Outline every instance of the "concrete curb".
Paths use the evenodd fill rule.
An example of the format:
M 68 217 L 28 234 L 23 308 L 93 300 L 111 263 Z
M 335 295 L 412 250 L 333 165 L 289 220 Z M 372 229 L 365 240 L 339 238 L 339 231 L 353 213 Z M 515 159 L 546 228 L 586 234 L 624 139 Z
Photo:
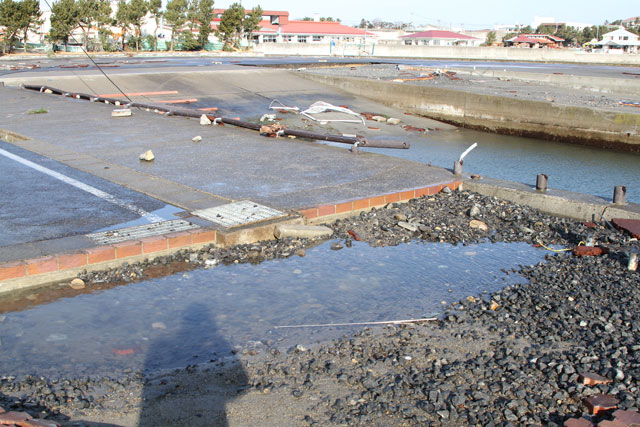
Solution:
M 487 178 L 480 180 L 465 180 L 461 187 L 466 190 L 512 202 L 517 204 L 526 205 L 552 215 L 571 218 L 583 221 L 601 221 L 601 219 L 611 220 L 613 218 L 640 219 L 640 205 L 629 203 L 625 205 L 616 205 L 598 197 L 565 191 L 550 189 L 545 192 L 539 192 L 534 188 L 525 184 L 511 182 Z
M 307 221 L 319 220 L 326 221 L 338 215 L 348 215 L 354 212 L 395 202 L 402 202 L 425 195 L 432 195 L 438 193 L 445 187 L 455 190 L 461 185 L 462 181 L 453 181 L 361 199 L 340 202 L 305 208 L 298 211 L 301 216 L 290 216 L 284 219 L 277 219 L 230 230 L 198 229 L 174 233 L 90 248 L 79 251 L 11 262 L 0 263 L 0 294 L 33 287 L 42 286 L 72 279 L 84 270 L 95 271 L 116 267 L 125 262 L 137 262 L 149 258 L 168 255 L 184 249 L 198 249 L 210 244 L 223 247 L 274 239 L 274 229 L 277 224 L 303 224 Z

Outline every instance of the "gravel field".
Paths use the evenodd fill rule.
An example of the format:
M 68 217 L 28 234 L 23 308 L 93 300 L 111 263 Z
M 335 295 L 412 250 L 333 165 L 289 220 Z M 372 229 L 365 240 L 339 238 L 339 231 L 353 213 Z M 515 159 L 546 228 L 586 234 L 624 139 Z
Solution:
M 140 373 L 114 373 L 113 378 L 91 379 L 15 378 L 5 375 L 0 382 L 0 406 L 7 410 L 20 411 L 68 425 L 562 425 L 569 418 L 582 416 L 594 422 L 612 418 L 610 410 L 597 413 L 599 394 L 609 395 L 618 408 L 637 411 L 640 406 L 640 274 L 627 269 L 629 251 L 639 249 L 638 241 L 604 223 L 588 224 L 543 214 L 533 209 L 472 193 L 443 191 L 437 195 L 391 205 L 334 222 L 334 250 L 348 250 L 354 238 L 376 245 L 396 245 L 418 239 L 464 245 L 479 241 L 520 242 L 573 249 L 581 242 L 590 240 L 609 249 L 608 255 L 576 257 L 570 252 L 549 252 L 544 262 L 508 272 L 523 275 L 529 283 L 510 287 L 490 295 L 473 295 L 448 307 L 438 320 L 421 323 L 364 329 L 354 335 L 313 347 L 278 348 L 272 343 L 238 352 L 235 363 L 226 359 L 145 377 Z M 89 287 L 94 282 L 145 277 L 145 271 L 157 265 L 187 261 L 195 267 L 218 263 L 259 262 L 293 255 L 316 243 L 301 239 L 244 245 L 227 249 L 206 248 L 98 273 L 81 275 Z
M 615 94 L 569 88 L 537 82 L 482 76 L 482 71 L 478 70 L 478 75 L 468 75 L 468 71 L 448 76 L 442 75 L 431 80 L 398 82 L 398 84 L 425 85 L 476 93 L 548 102 L 565 105 L 602 109 L 620 112 L 640 113 L 640 108 L 620 105 L 620 101 L 640 102 L 640 97 L 631 95 L 622 96 Z M 436 69 L 416 67 L 398 70 L 395 65 L 382 64 L 348 67 L 307 68 L 303 72 L 344 77 L 354 77 L 390 81 L 397 79 L 410 79 L 428 75 Z M 448 70 L 439 70 L 443 72 Z

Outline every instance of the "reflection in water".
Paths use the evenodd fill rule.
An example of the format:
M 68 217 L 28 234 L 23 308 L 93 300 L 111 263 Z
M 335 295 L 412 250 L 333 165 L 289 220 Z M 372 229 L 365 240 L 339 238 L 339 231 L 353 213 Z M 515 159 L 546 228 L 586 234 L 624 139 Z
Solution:
M 0 366 L 15 375 L 32 374 L 56 377 L 60 376 L 113 375 L 124 368 L 152 370 L 177 367 L 229 356 L 231 347 L 239 346 L 264 351 L 264 342 L 268 340 L 281 347 L 288 347 L 297 343 L 307 345 L 339 336 L 350 331 L 344 328 L 300 329 L 277 329 L 276 326 L 374 321 L 429 317 L 442 311 L 443 303 L 497 290 L 522 278 L 506 274 L 501 270 L 537 263 L 546 253 L 526 244 L 481 244 L 467 246 L 416 242 L 395 247 L 373 248 L 357 241 L 352 248 L 335 251 L 330 250 L 330 241 L 307 251 L 307 256 L 265 262 L 259 265 L 241 264 L 192 271 L 62 299 L 18 312 L 8 312 L 0 317 L 0 339 L 2 343 Z M 166 347 L 158 349 L 158 343 L 167 338 Z M 198 310 L 188 309 L 199 303 Z

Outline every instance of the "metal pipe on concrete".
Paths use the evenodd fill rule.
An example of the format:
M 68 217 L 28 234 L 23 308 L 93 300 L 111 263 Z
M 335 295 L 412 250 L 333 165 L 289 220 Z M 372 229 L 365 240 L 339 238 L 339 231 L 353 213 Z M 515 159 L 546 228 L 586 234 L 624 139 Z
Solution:
M 48 90 L 55 94 L 73 97 L 77 99 L 83 99 L 95 102 L 104 102 L 126 106 L 129 108 L 139 108 L 166 113 L 178 116 L 196 118 L 200 118 L 203 114 L 197 111 L 180 108 L 172 108 L 135 102 L 124 102 L 120 99 L 96 96 L 80 93 L 70 93 L 54 88 L 46 86 L 30 85 L 22 85 L 26 89 L 42 92 Z M 348 137 L 340 135 L 322 134 L 292 129 L 284 129 L 282 134 L 286 136 L 293 136 L 316 140 L 335 142 L 349 144 L 356 144 L 361 147 L 405 149 L 410 148 L 410 144 L 406 142 L 390 141 L 370 141 L 357 137 Z M 222 123 L 257 131 L 260 131 L 262 126 L 260 124 L 248 122 L 237 119 L 228 118 L 205 114 L 212 121 L 217 120 Z
M 614 190 L 613 201 L 614 204 L 626 204 L 626 187 L 624 186 L 615 186 Z
M 538 176 L 537 174 L 536 185 L 536 190 L 539 191 L 547 191 L 547 186 L 548 176 L 545 174 L 539 174 Z
M 463 169 L 463 165 L 462 161 L 458 161 L 460 160 L 454 162 L 453 171 L 454 175 L 462 175 Z

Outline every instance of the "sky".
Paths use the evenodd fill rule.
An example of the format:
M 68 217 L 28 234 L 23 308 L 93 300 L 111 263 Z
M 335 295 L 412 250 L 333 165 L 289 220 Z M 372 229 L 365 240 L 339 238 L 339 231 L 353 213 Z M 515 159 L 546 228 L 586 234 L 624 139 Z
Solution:
M 259 5 L 265 10 L 282 10 L 290 12 L 290 19 L 300 19 L 307 16 L 312 17 L 316 14 L 325 17 L 340 18 L 345 25 L 358 25 L 363 18 L 369 20 L 379 19 L 383 21 L 412 23 L 416 25 L 428 24 L 454 28 L 475 29 L 486 29 L 498 24 L 515 24 L 530 25 L 536 16 L 555 18 L 556 23 L 567 21 L 599 25 L 604 24 L 605 20 L 611 21 L 640 16 L 640 0 L 619 0 L 606 7 L 601 1 L 591 0 L 578 1 L 574 0 L 537 0 L 528 2 L 485 0 L 441 0 L 437 1 L 413 0 L 393 0 L 389 1 L 363 0 L 329 0 L 311 1 L 289 0 L 242 0 L 241 4 L 247 9 Z M 215 0 L 214 8 L 226 8 L 238 0 Z

